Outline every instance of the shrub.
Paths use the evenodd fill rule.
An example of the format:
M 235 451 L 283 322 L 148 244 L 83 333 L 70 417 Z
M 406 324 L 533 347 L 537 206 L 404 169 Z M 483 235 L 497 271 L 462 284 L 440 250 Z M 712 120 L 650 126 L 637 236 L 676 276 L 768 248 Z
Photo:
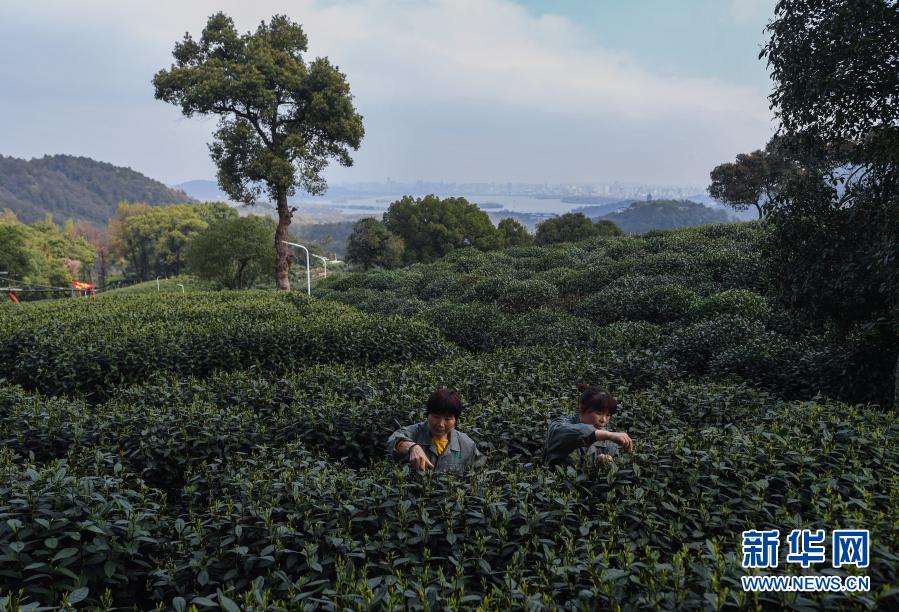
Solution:
M 526 281 L 513 281 L 505 285 L 502 293 L 498 299 L 499 306 L 508 311 L 518 312 L 551 306 L 558 297 L 558 290 L 548 282 L 536 280 L 528 280 Z
M 60 604 L 62 595 L 68 594 L 68 602 L 75 604 L 90 595 L 96 598 L 108 588 L 114 593 L 116 603 L 123 606 L 147 602 L 146 584 L 157 560 L 168 545 L 170 536 L 164 528 L 165 499 L 159 492 L 148 488 L 133 474 L 126 472 L 114 456 L 98 452 L 91 458 L 93 466 L 80 474 L 63 460 L 40 465 L 25 461 L 4 449 L 0 454 L 0 514 L 4 519 L 0 524 L 0 552 L 3 558 L 0 594 L 11 586 L 25 596 L 46 605 Z
M 771 309 L 766 298 L 751 291 L 742 289 L 724 291 L 707 297 L 697 302 L 692 310 L 692 314 L 697 318 L 708 318 L 718 315 L 737 315 L 748 319 L 765 320 L 771 313 Z
M 93 301 L 43 303 L 25 308 L 0 323 L 5 330 L 0 337 L 0 375 L 15 383 L 49 393 L 82 393 L 101 397 L 108 385 L 142 380 L 153 372 L 172 372 L 205 376 L 217 369 L 257 369 L 265 371 L 286 371 L 308 362 L 361 361 L 372 363 L 388 360 L 432 359 L 453 351 L 434 328 L 421 321 L 413 322 L 394 317 L 368 316 L 334 303 L 309 301 L 305 297 L 250 292 L 236 295 L 202 294 L 183 296 L 177 294 L 124 296 Z

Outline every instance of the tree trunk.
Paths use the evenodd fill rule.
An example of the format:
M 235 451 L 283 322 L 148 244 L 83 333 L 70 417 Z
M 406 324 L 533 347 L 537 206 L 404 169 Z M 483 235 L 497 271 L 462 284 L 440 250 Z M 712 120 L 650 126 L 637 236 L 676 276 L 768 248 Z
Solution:
M 276 278 L 277 290 L 290 291 L 289 269 L 291 261 L 290 254 L 290 246 L 284 243 L 288 238 L 288 230 L 292 217 L 293 211 L 288 207 L 286 190 L 278 193 L 277 201 L 278 221 L 275 238 L 276 258 Z

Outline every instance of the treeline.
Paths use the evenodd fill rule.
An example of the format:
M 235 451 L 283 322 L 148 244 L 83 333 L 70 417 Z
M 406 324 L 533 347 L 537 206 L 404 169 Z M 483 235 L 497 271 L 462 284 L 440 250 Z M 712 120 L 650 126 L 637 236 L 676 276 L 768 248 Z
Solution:
M 517 246 L 540 245 L 579 240 L 602 235 L 610 236 L 622 234 L 621 230 L 612 223 L 604 220 L 593 222 L 581 214 L 567 214 L 542 222 L 533 236 L 518 220 L 504 217 L 495 227 L 486 212 L 462 197 L 438 198 L 432 194 L 422 198 L 404 197 L 392 203 L 382 219 L 368 218 L 357 221 L 347 244 L 347 259 L 367 269 L 373 267 L 394 268 L 419 262 L 432 262 L 458 249 L 470 247 L 483 251 L 490 251 Z
M 45 156 L 39 159 L 25 160 L 0 155 L 0 209 L 8 208 L 27 224 L 44 219 L 48 213 L 57 218 L 85 221 L 101 226 L 114 214 L 119 203 L 123 201 L 137 201 L 152 204 L 163 204 L 195 201 L 182 192 L 174 190 L 133 170 L 86 158 L 64 155 Z
M 36 289 L 65 288 L 73 281 L 85 281 L 104 288 L 112 275 L 127 281 L 144 281 L 190 273 L 224 288 L 247 288 L 273 271 L 275 262 L 273 240 L 275 222 L 271 218 L 252 215 L 241 217 L 234 208 L 224 203 L 158 206 L 122 202 L 107 227 L 99 228 L 84 221 L 67 220 L 63 227 L 58 226 L 50 215 L 31 225 L 21 222 L 9 208 L 0 215 L 0 270 L 9 281 L 1 284 L 16 284 L 40 294 L 35 296 L 23 291 L 19 297 L 47 297 L 47 293 Z M 321 251 L 319 247 L 311 245 L 312 252 Z
M 40 286 L 52 286 L 65 287 L 73 280 L 90 280 L 90 271 L 96 258 L 96 250 L 91 241 L 93 228 L 82 222 L 77 224 L 70 220 L 62 228 L 55 223 L 51 215 L 30 225 L 20 222 L 12 210 L 5 209 L 0 217 L 0 286 L 19 285 L 15 280 L 24 280 L 36 289 Z
M 687 200 L 666 200 L 635 201 L 623 210 L 606 214 L 600 218 L 615 223 L 625 234 L 636 234 L 656 230 L 672 229 L 728 222 L 730 218 L 724 210 L 710 208 L 700 203 Z

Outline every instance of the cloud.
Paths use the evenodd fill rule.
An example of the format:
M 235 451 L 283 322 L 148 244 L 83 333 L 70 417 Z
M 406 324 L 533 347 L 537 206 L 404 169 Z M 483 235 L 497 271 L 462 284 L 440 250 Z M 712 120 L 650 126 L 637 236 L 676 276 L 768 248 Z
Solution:
M 160 151 L 173 144 L 155 141 L 161 114 L 169 118 L 164 133 L 171 135 L 177 109 L 162 113 L 148 86 L 153 72 L 171 64 L 171 49 L 187 30 L 197 37 L 210 14 L 220 9 L 233 17 L 240 31 L 247 30 L 281 12 L 302 23 L 310 40 L 310 56 L 326 55 L 348 76 L 359 110 L 365 117 L 367 134 L 354 169 L 334 174 L 349 181 L 382 178 L 441 178 L 451 180 L 561 180 L 625 179 L 674 177 L 669 160 L 678 159 L 676 174 L 688 182 L 707 174 L 707 164 L 731 158 L 737 152 L 762 145 L 770 133 L 770 115 L 763 92 L 719 80 L 660 76 L 624 51 L 605 47 L 590 31 L 562 15 L 534 15 L 510 0 L 358 0 L 345 2 L 289 1 L 214 1 L 130 3 L 96 0 L 74 3 L 60 1 L 29 4 L 16 10 L 16 27 L 69 33 L 71 45 L 82 47 L 80 67 L 67 66 L 62 56 L 54 69 L 62 76 L 83 73 L 97 95 L 97 114 L 102 115 L 104 87 L 147 102 L 132 101 L 135 114 L 147 112 L 153 121 L 132 124 L 147 151 Z M 196 123 L 182 132 L 193 140 L 212 131 L 210 122 Z M 173 178 L 179 169 L 166 167 L 158 155 L 151 163 L 164 176 Z M 734 2 L 736 14 L 762 2 Z M 686 144 L 699 150 L 687 156 L 675 149 Z M 194 163 L 209 175 L 210 164 L 206 159 Z M 603 168 L 602 178 L 590 173 L 589 168 Z M 100 75 L 90 57 L 105 67 Z M 122 113 L 107 113 L 113 120 Z
M 725 5 L 726 9 L 726 14 L 730 20 L 736 23 L 749 23 L 757 21 L 761 18 L 772 15 L 775 2 L 775 0 L 728 0 Z

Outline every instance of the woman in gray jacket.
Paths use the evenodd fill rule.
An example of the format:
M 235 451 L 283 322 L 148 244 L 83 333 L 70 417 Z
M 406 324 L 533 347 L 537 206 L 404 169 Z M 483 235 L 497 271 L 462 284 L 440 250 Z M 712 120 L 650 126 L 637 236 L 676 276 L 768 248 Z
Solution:
M 617 408 L 617 402 L 613 396 L 600 387 L 579 384 L 577 389 L 581 392 L 577 414 L 558 418 L 550 422 L 545 444 L 544 461 L 548 466 L 563 465 L 570 465 L 587 457 L 599 462 L 608 463 L 613 461 L 620 447 L 628 451 L 632 450 L 633 442 L 626 432 L 610 432 L 605 429 Z
M 455 428 L 462 411 L 461 401 L 458 392 L 452 389 L 437 388 L 430 395 L 427 402 L 427 420 L 397 430 L 389 438 L 387 444 L 388 453 L 395 459 L 408 461 L 416 471 L 430 470 L 460 473 L 470 466 L 481 465 L 486 461 L 486 457 L 479 452 L 475 443 L 470 437 Z

